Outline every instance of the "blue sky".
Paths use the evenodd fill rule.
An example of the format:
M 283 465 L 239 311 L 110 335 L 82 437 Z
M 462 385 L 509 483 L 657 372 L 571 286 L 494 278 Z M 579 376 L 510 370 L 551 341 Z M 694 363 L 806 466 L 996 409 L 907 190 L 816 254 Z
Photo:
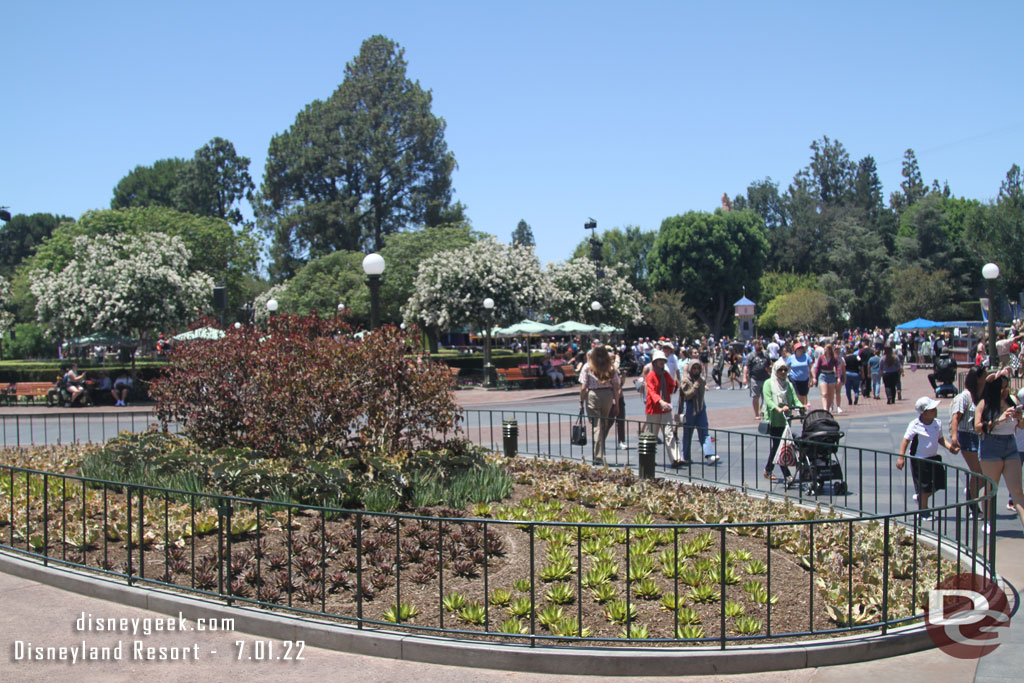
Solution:
M 631 224 L 655 231 L 666 216 L 718 207 L 722 193 L 742 193 L 750 182 L 770 176 L 784 187 L 809 159 L 809 144 L 824 135 L 843 142 L 853 159 L 874 155 L 886 194 L 898 188 L 903 151 L 914 148 L 925 180 L 948 181 L 954 194 L 986 200 L 994 197 L 1011 163 L 1024 164 L 1024 114 L 1018 50 L 1024 2 L 849 3 L 679 2 L 375 2 L 136 2 L 10 2 L 0 8 L 4 54 L 0 74 L 5 104 L 0 112 L 0 203 L 15 213 L 51 212 L 77 216 L 91 208 L 107 208 L 116 182 L 137 165 L 191 153 L 214 136 L 226 137 L 252 161 L 251 172 L 258 185 L 271 136 L 287 129 L 307 102 L 330 96 L 364 39 L 380 32 L 405 47 L 410 76 L 434 93 L 433 112 L 447 120 L 447 141 L 459 164 L 453 184 L 475 227 L 507 241 L 520 218 L 531 224 L 543 262 L 565 259 L 586 234 L 581 225 L 592 215 L 603 229 Z

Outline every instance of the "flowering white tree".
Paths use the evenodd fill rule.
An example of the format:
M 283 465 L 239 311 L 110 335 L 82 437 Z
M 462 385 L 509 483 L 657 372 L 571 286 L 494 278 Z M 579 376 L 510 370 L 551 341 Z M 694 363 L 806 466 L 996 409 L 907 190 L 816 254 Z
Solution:
M 287 283 L 281 283 L 271 287 L 266 291 L 256 297 L 253 304 L 253 322 L 258 325 L 265 326 L 270 316 L 267 304 L 271 299 L 277 300 L 280 306 L 282 297 L 285 293 L 287 288 Z M 281 312 L 294 312 L 292 311 L 286 311 L 283 307 L 278 309 Z
M 179 237 L 158 233 L 147 233 L 139 235 L 112 235 L 78 236 L 74 242 L 74 256 L 60 272 L 36 270 L 30 274 L 30 289 L 37 299 L 36 310 L 39 321 L 47 323 L 54 334 L 67 337 L 102 331 L 126 336 L 145 335 L 161 330 L 183 326 L 209 308 L 213 279 L 205 273 L 188 271 L 190 252 Z
M 496 324 L 510 323 L 525 317 L 528 311 L 543 303 L 546 298 L 546 285 L 532 247 L 501 244 L 491 236 L 464 248 L 437 253 L 420 264 L 413 295 L 402 309 L 404 321 L 420 323 L 443 330 L 462 325 L 482 326 L 492 322 Z M 496 303 L 490 315 L 484 312 L 483 300 L 489 297 Z
M 13 322 L 13 315 L 6 309 L 10 301 L 10 283 L 0 275 L 0 337 L 4 336 Z
M 600 322 L 622 326 L 628 323 L 638 323 L 642 320 L 643 298 L 634 288 L 628 280 L 613 268 L 606 267 L 603 276 L 599 281 L 594 262 L 587 258 L 576 258 L 569 261 L 548 264 L 545 274 L 549 299 L 545 308 L 557 320 L 571 319 L 583 322 L 593 322 L 594 315 L 591 310 L 591 303 L 596 300 L 601 303 Z

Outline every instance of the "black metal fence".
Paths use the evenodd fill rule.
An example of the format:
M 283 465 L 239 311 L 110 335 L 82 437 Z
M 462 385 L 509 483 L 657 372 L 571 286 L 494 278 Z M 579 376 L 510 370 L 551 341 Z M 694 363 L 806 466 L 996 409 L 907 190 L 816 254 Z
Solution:
M 883 632 L 922 619 L 923 596 L 941 580 L 965 571 L 989 575 L 995 564 L 995 543 L 984 519 L 966 514 L 970 506 L 994 500 L 994 494 L 970 499 L 964 492 L 970 473 L 953 464 L 945 465 L 952 481 L 927 510 L 914 509 L 909 468 L 895 472 L 892 453 L 840 445 L 833 456 L 846 486 L 828 480 L 817 494 L 762 478 L 769 437 L 755 433 L 711 429 L 720 461 L 672 471 L 665 451 L 657 463 L 665 474 L 698 484 L 711 497 L 732 488 L 749 495 L 751 518 L 660 523 L 604 517 L 589 506 L 542 501 L 477 507 L 488 514 L 474 518 L 344 510 L 109 482 L 8 466 L 0 467 L 0 547 L 52 565 L 82 569 L 121 578 L 131 585 L 154 585 L 371 628 L 399 629 L 480 639 L 549 644 L 664 643 L 726 647 L 788 638 Z M 518 454 L 586 461 L 593 446 L 571 446 L 569 436 L 576 416 L 523 411 L 467 411 L 464 430 L 474 442 L 501 452 L 503 421 L 516 420 Z M 773 495 L 804 504 L 786 519 L 762 519 L 753 508 L 768 504 Z M 618 448 L 613 429 L 606 458 L 611 465 L 634 466 L 636 450 Z M 643 424 L 626 422 L 626 441 L 632 443 Z M 811 514 L 819 501 L 828 507 Z
M 81 443 L 103 443 L 123 431 L 138 433 L 153 427 L 159 423 L 152 413 L 139 411 L 112 411 L 108 412 L 57 412 L 53 414 L 0 414 L 0 429 L 3 447 Z M 177 423 L 167 425 L 169 431 L 177 433 L 178 429 Z

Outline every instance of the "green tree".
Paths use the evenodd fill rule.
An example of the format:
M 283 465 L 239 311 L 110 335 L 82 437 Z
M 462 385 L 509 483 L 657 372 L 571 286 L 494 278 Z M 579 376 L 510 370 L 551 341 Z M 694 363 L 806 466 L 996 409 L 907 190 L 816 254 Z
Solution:
M 421 230 L 394 233 L 387 236 L 380 252 L 386 263 L 386 269 L 381 281 L 381 319 L 396 322 L 402 321 L 402 307 L 412 296 L 415 290 L 415 281 L 421 264 L 435 254 L 445 251 L 464 249 L 483 237 L 482 233 L 475 232 L 467 225 L 446 225 L 448 226 L 428 227 Z M 434 331 L 428 326 L 428 335 Z
M 178 174 L 190 163 L 182 159 L 161 159 L 151 166 L 137 166 L 118 182 L 114 189 L 114 198 L 110 200 L 110 209 L 124 209 L 148 206 L 158 206 L 175 207 L 174 193 L 178 186 Z
M 817 282 L 817 277 L 812 274 L 802 273 L 796 273 L 792 271 L 766 271 L 761 275 L 760 284 L 761 300 L 757 303 L 761 310 L 766 310 L 767 305 L 777 297 L 801 289 L 813 289 Z
M 32 254 L 38 245 L 48 238 L 61 222 L 74 220 L 68 217 L 42 213 L 37 213 L 32 215 L 16 214 L 0 228 L 0 275 L 10 276 L 16 267 Z
M 1014 163 L 1007 173 L 995 202 L 983 208 L 979 215 L 970 216 L 965 232 L 965 241 L 978 259 L 970 274 L 972 282 L 979 286 L 983 283 L 980 274 L 980 265 L 991 260 L 1000 266 L 1000 275 L 995 286 L 1014 298 L 1024 290 L 1024 191 L 1021 186 L 1022 182 L 1020 168 Z
M 369 319 L 369 298 L 361 263 L 364 256 L 363 252 L 338 251 L 308 262 L 300 268 L 296 274 L 274 293 L 282 312 L 303 315 L 318 313 L 322 316 L 333 316 L 339 304 L 343 304 L 349 316 L 362 323 Z
M 235 225 L 241 225 L 243 218 L 239 207 L 242 200 L 251 200 L 255 187 L 248 172 L 250 160 L 237 154 L 234 145 L 226 139 L 215 137 L 195 152 L 193 159 L 179 170 L 176 187 L 172 193 L 175 209 L 197 215 L 219 218 Z
M 512 234 L 512 244 L 523 246 L 532 247 L 536 245 L 531 227 L 525 220 L 521 219 L 518 223 Z
M 259 223 L 272 239 L 272 276 L 288 276 L 301 262 L 340 249 L 376 251 L 383 247 L 385 236 L 412 226 L 444 222 L 461 217 L 461 205 L 451 212 L 451 175 L 456 163 L 444 140 L 445 122 L 431 113 L 431 93 L 407 77 L 404 50 L 386 37 L 378 35 L 365 40 L 356 59 L 346 65 L 344 81 L 326 101 L 315 100 L 299 113 L 290 129 L 271 139 L 258 208 Z
M 820 141 L 816 140 L 812 142 L 810 147 L 813 153 L 809 165 L 797 174 L 797 178 L 805 181 L 808 190 L 818 203 L 819 207 L 832 204 L 842 204 L 852 199 L 856 168 L 841 142 L 830 140 L 826 135 Z
M 610 265 L 624 272 L 633 288 L 645 296 L 649 295 L 650 289 L 649 283 L 648 258 L 656 237 L 656 232 L 642 230 L 639 226 L 628 225 L 623 228 L 615 228 L 605 231 L 601 237 L 601 255 L 603 263 Z M 585 239 L 578 244 L 573 253 L 573 258 L 586 258 L 590 256 L 590 239 Z
M 928 189 L 922 179 L 916 155 L 912 149 L 908 148 L 905 152 L 901 172 L 904 179 L 901 183 L 901 192 L 894 192 L 890 197 L 890 205 L 894 211 L 900 214 L 927 195 Z
M 801 330 L 813 333 L 825 332 L 831 329 L 833 324 L 829 317 L 829 303 L 827 297 L 821 292 L 814 289 L 805 288 L 783 294 L 772 300 L 758 320 L 758 328 L 761 333 L 780 331 L 796 332 Z
M 648 302 L 645 311 L 645 317 L 657 336 L 668 335 L 689 338 L 697 337 L 702 331 L 700 326 L 697 322 L 692 308 L 686 304 L 682 293 L 675 290 L 655 292 Z
M 884 322 L 890 292 L 887 286 L 890 257 L 879 234 L 869 226 L 858 208 L 850 206 L 832 209 L 822 214 L 822 232 L 829 248 L 821 253 L 819 289 L 826 293 L 830 306 L 829 316 L 837 325 L 868 326 Z
M 157 233 L 180 237 L 189 254 L 188 265 L 190 272 L 204 272 L 223 281 L 228 288 L 230 307 L 238 308 L 251 297 L 247 287 L 250 275 L 255 271 L 258 250 L 251 234 L 245 230 L 236 232 L 222 219 L 191 215 L 163 207 L 151 207 L 87 212 L 75 223 L 62 223 L 45 243 L 40 245 L 31 263 L 32 269 L 44 269 L 54 273 L 60 272 L 75 256 L 75 238 L 82 236 L 94 237 L 100 235 L 138 235 Z
M 751 296 L 758 296 L 757 289 L 768 251 L 763 220 L 751 211 L 723 211 L 713 213 L 693 212 L 663 220 L 649 257 L 651 287 L 655 290 L 674 289 L 684 292 L 688 304 L 692 306 L 698 318 L 718 336 L 732 312 L 731 304 L 742 295 L 745 284 Z
M 157 332 L 182 326 L 197 317 L 211 302 L 213 280 L 208 274 L 189 271 L 190 254 L 180 237 L 157 233 L 81 236 L 74 238 L 74 257 L 57 272 L 34 270 L 31 274 L 31 287 L 37 301 L 36 309 L 39 322 L 47 323 L 53 335 L 69 337 L 100 331 L 126 336 L 150 338 Z
M 917 318 L 924 318 L 941 321 L 958 319 L 962 312 L 956 302 L 959 300 L 953 280 L 947 270 L 929 270 L 918 264 L 893 269 L 891 277 L 892 299 L 889 308 L 889 317 L 895 324 Z

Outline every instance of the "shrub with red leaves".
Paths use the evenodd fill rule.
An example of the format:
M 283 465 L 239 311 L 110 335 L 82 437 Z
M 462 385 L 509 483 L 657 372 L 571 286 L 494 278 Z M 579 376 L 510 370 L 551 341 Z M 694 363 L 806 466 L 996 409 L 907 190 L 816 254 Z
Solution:
M 341 317 L 330 319 L 281 315 L 272 318 L 266 330 L 253 327 L 229 328 L 222 339 L 193 341 L 177 345 L 170 353 L 171 367 L 151 388 L 161 422 L 177 421 L 199 446 L 212 449 L 223 447 L 251 448 L 258 457 L 321 460 L 345 457 L 389 456 L 442 446 L 445 440 L 456 437 L 460 414 L 451 391 L 448 368 L 411 355 L 411 340 L 418 339 L 418 331 L 388 326 L 365 334 L 361 340 L 353 337 L 351 328 Z

